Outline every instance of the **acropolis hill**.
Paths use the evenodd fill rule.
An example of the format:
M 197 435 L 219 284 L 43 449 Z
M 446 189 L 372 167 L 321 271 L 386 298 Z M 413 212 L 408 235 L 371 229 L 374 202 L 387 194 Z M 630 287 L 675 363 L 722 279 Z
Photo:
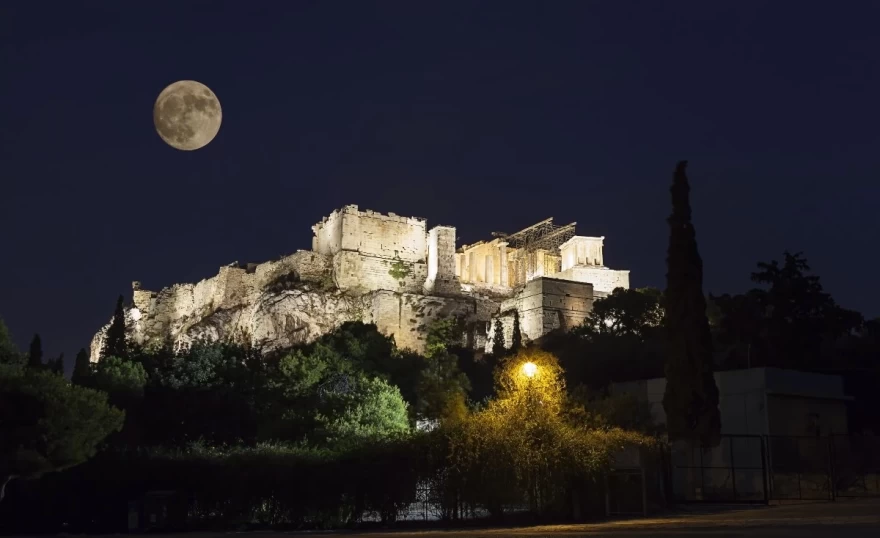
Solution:
M 603 237 L 575 236 L 575 225 L 556 226 L 550 218 L 512 234 L 494 233 L 491 239 L 456 248 L 456 228 L 449 226 L 428 227 L 425 219 L 359 210 L 354 204 L 332 213 L 313 226 L 312 249 L 260 264 L 231 264 L 220 268 L 219 274 L 194 284 L 176 284 L 157 292 L 141 289 L 140 282 L 133 282 L 133 303 L 126 313 L 130 339 L 142 345 L 170 343 L 179 349 L 198 339 L 244 341 L 272 350 L 309 342 L 349 321 L 374 322 L 383 333 L 394 336 L 398 347 L 423 351 L 426 328 L 436 319 L 453 316 L 463 319 L 467 328 L 462 341 L 473 348 L 490 348 L 496 317 L 502 320 L 509 346 L 515 310 L 518 314 L 524 339 L 534 340 L 556 328 L 568 329 L 581 323 L 591 310 L 593 301 L 618 287 L 629 288 L 629 271 L 608 269 L 603 262 Z M 91 360 L 99 359 L 106 326 L 94 336 L 91 347 Z

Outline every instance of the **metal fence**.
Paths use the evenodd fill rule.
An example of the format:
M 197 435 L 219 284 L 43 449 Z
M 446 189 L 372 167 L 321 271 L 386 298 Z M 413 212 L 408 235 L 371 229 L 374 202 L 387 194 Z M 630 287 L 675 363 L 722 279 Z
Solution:
M 832 472 L 834 487 L 834 496 L 839 497 L 880 497 L 880 438 L 873 436 L 836 436 L 831 437 L 830 451 L 832 455 L 833 467 Z
M 834 500 L 832 472 L 833 464 L 830 447 L 832 443 L 828 437 L 812 437 L 768 436 L 768 469 L 771 498 L 781 500 Z
M 668 451 L 669 495 L 677 502 L 768 502 L 772 500 L 833 500 L 839 497 L 867 497 L 880 496 L 880 438 L 872 436 L 838 435 L 819 437 L 723 435 L 719 447 L 703 448 L 698 445 L 681 442 L 670 444 Z
M 767 502 L 769 492 L 767 484 L 765 463 L 766 457 L 765 439 L 759 436 L 739 436 L 725 435 L 717 447 L 703 448 L 695 444 L 680 442 L 671 444 L 669 448 L 670 480 L 672 497 L 678 502 Z

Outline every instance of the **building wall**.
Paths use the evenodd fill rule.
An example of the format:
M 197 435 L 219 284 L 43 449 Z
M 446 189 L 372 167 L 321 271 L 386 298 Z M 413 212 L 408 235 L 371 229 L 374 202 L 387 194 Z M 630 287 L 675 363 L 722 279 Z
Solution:
M 767 404 L 770 428 L 774 435 L 803 436 L 811 436 L 848 433 L 847 411 L 845 401 L 808 398 L 800 396 L 769 395 Z
M 722 433 L 734 435 L 807 435 L 810 425 L 817 422 L 822 433 L 848 433 L 846 418 L 846 403 L 847 397 L 843 391 L 842 378 L 838 376 L 815 374 L 771 368 L 754 368 L 719 372 L 714 374 L 718 388 Z M 662 403 L 666 385 L 666 378 L 613 384 L 612 390 L 617 393 L 630 393 L 647 400 L 651 404 L 652 414 L 657 424 L 666 424 L 666 415 Z
M 579 265 L 566 269 L 552 276 L 557 279 L 568 280 L 576 282 L 587 282 L 592 284 L 595 291 L 602 294 L 609 294 L 616 288 L 620 287 L 628 290 L 630 286 L 628 270 L 613 270 L 606 267 L 595 267 Z

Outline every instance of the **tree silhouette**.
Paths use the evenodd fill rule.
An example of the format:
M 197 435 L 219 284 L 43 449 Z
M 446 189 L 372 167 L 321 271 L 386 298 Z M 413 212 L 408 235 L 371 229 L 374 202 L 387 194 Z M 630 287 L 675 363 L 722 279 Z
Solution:
M 512 341 L 511 352 L 514 353 L 518 352 L 522 347 L 522 332 L 521 334 L 519 315 L 517 310 L 514 310 L 514 317 L 512 333 Z
M 104 343 L 102 350 L 101 357 L 114 356 L 124 359 L 128 358 L 128 348 L 126 336 L 126 329 L 124 307 L 124 300 L 122 294 L 118 298 L 113 318 L 111 324 L 106 333 Z
M 758 270 L 752 274 L 752 280 L 763 288 L 757 288 L 740 295 L 722 295 L 713 299 L 719 309 L 718 341 L 726 367 L 767 366 L 794 369 L 811 369 L 831 366 L 822 362 L 834 358 L 834 348 L 840 340 L 855 336 L 864 324 L 862 314 L 839 307 L 829 294 L 824 291 L 818 276 L 809 274 L 810 268 L 802 254 L 785 252 L 781 263 L 776 261 L 758 263 Z M 822 356 L 829 353 L 832 357 Z
M 64 371 L 64 353 L 62 353 L 55 359 L 49 359 L 47 362 L 47 366 L 48 370 L 59 375 L 63 375 Z
M 505 353 L 506 349 L 505 344 L 505 338 L 503 324 L 500 318 L 495 318 L 492 353 L 496 357 L 502 357 Z
M 88 385 L 88 382 L 92 375 L 89 356 L 85 349 L 80 349 L 76 356 L 71 381 L 73 383 L 81 386 Z
M 39 334 L 35 334 L 31 342 L 28 358 L 28 367 L 33 368 L 39 368 L 43 366 L 42 358 L 43 354 L 41 340 Z
M 667 352 L 665 368 L 667 383 L 663 403 L 667 418 L 667 426 L 670 439 L 698 440 L 705 446 L 716 446 L 720 440 L 720 426 L 719 397 L 713 374 L 712 343 L 705 298 L 702 289 L 702 262 L 698 251 L 689 201 L 689 183 L 685 172 L 687 161 L 682 161 L 677 165 L 671 189 L 672 213 L 668 220 L 670 231 L 667 264 L 667 288 L 665 294 L 665 326 L 667 338 Z
M 125 413 L 108 405 L 106 393 L 72 385 L 61 377 L 50 372 L 34 369 L 0 369 L 0 463 L 0 502 L 2 502 L 5 486 L 13 479 L 35 479 L 49 472 L 60 471 L 84 462 L 96 453 L 98 445 L 112 432 L 121 429 Z

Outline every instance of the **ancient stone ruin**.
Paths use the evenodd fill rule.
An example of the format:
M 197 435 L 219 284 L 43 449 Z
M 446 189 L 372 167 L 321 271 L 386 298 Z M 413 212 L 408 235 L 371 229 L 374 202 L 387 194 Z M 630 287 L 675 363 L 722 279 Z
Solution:
M 456 228 L 442 225 L 428 229 L 425 219 L 359 210 L 354 204 L 335 211 L 313 227 L 312 249 L 260 264 L 231 264 L 220 268 L 218 274 L 195 284 L 176 284 L 157 292 L 141 289 L 139 282 L 134 282 L 132 304 L 126 313 L 130 340 L 145 346 L 169 343 L 179 349 L 201 339 L 247 342 L 272 350 L 310 342 L 348 321 L 374 322 L 383 333 L 393 335 L 399 347 L 422 351 L 427 327 L 435 320 L 452 316 L 464 321 L 463 343 L 475 348 L 491 348 L 496 317 L 502 320 L 508 345 L 511 339 L 514 311 L 518 313 L 524 339 L 532 341 L 557 328 L 568 329 L 581 323 L 591 310 L 593 301 L 618 287 L 629 288 L 629 271 L 608 269 L 603 263 L 603 237 L 575 236 L 575 223 L 557 227 L 550 218 L 513 234 L 495 233 L 492 239 L 456 248 Z M 98 361 L 106 326 L 92 338 L 91 360 Z

